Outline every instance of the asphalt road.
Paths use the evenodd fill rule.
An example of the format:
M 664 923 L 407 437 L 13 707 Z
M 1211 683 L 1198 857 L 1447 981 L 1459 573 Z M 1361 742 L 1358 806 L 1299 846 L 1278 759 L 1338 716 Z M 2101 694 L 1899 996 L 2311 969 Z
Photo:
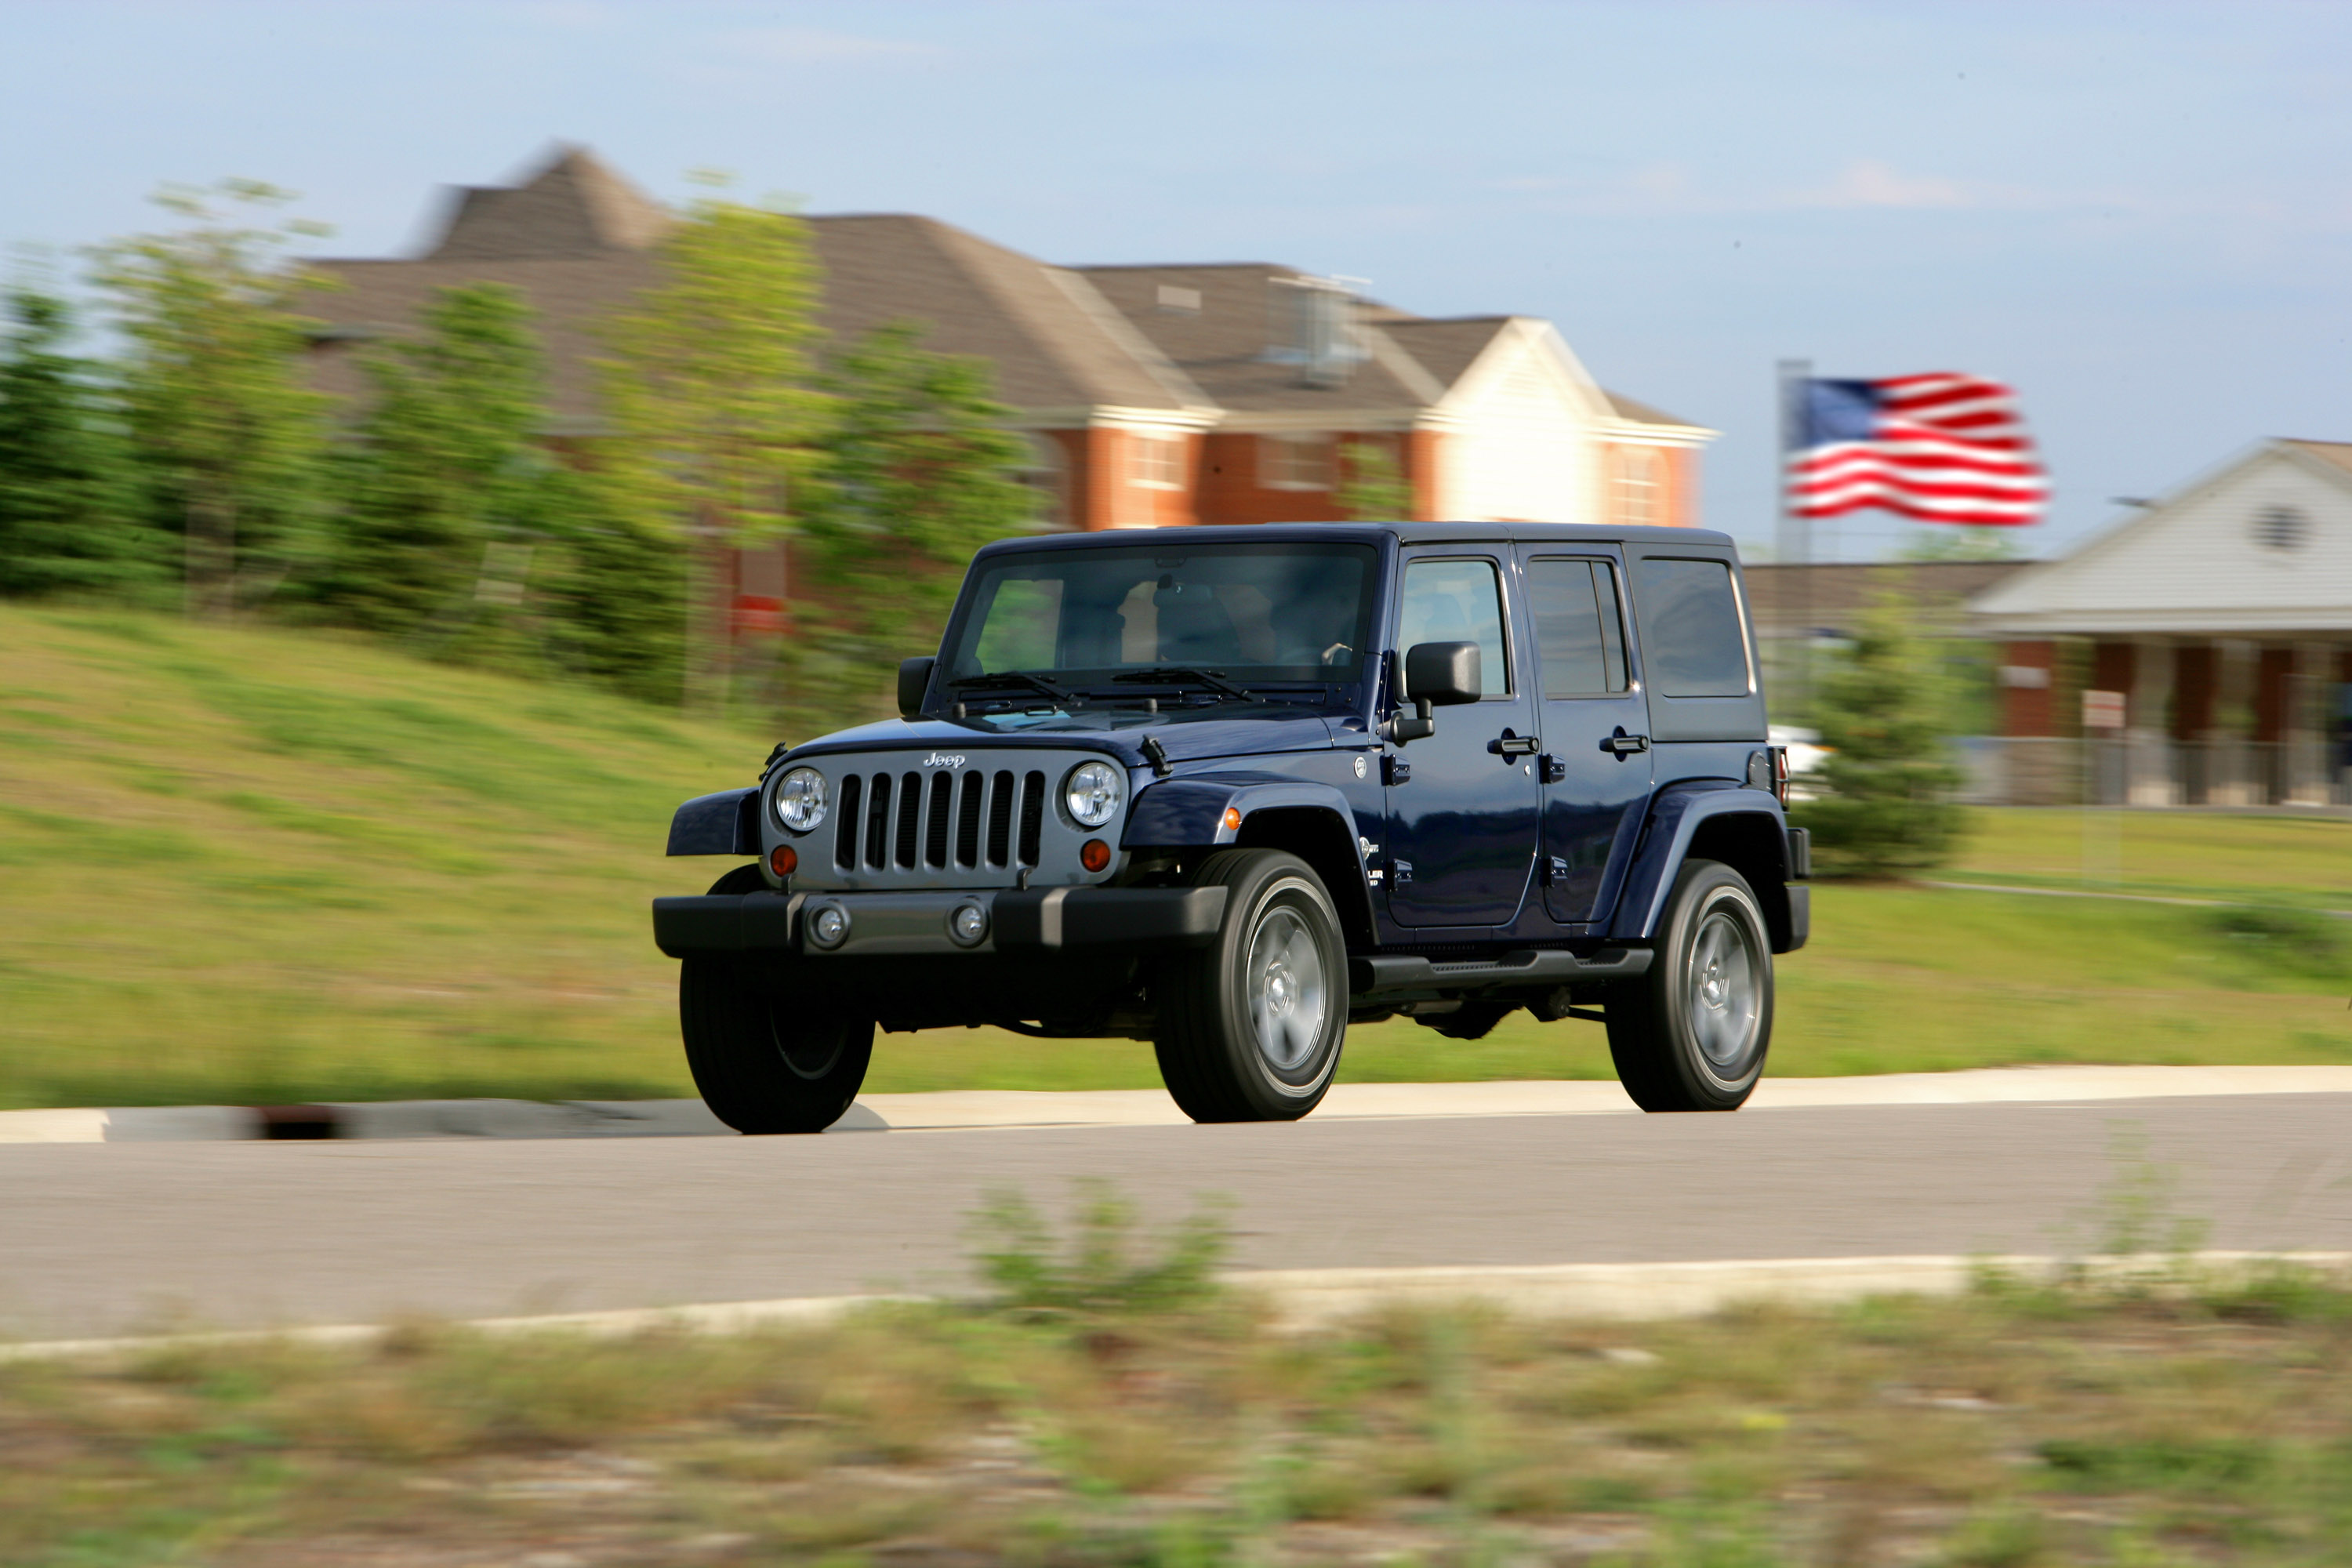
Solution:
M 403 1311 L 476 1317 L 968 1286 L 973 1213 L 993 1191 L 1020 1190 L 1051 1211 L 1068 1203 L 1074 1178 L 1106 1177 L 1162 1221 L 1212 1193 L 1231 1198 L 1237 1267 L 1258 1268 L 1613 1262 L 1987 1252 L 2049 1253 L 2097 1244 L 2118 1210 L 2102 1193 L 2118 1179 L 2158 1174 L 2158 1206 L 2204 1224 L 2203 1247 L 2352 1248 L 2352 1094 L 2297 1094 L 2077 1103 L 1783 1109 L 1716 1117 L 1538 1116 L 1308 1121 L 1281 1126 L 1065 1128 L 912 1131 L 845 1138 L 0 1145 L 0 1331 L 22 1339 L 374 1320 Z

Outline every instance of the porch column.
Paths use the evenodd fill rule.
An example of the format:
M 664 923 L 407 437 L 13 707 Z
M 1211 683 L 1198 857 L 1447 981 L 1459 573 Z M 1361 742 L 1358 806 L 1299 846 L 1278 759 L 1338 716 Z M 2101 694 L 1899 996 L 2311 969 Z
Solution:
M 2253 700 L 2257 685 L 2259 645 L 2241 637 L 2217 640 L 2215 698 L 2210 731 L 2218 755 L 2216 777 L 2222 790 L 2213 803 L 2239 806 L 2258 804 L 2252 760 L 2255 753 L 2248 742 L 2253 731 Z
M 2329 804 L 2328 701 L 2332 689 L 2330 645 L 2307 638 L 2297 641 L 2291 649 L 2293 663 L 2286 706 L 2287 803 L 2304 806 L 2323 806 Z
M 2145 637 L 2134 645 L 2133 682 L 2126 703 L 2127 801 L 2137 806 L 2168 806 L 2179 804 L 2179 792 L 2167 724 L 2173 687 L 2174 649 L 2168 638 Z

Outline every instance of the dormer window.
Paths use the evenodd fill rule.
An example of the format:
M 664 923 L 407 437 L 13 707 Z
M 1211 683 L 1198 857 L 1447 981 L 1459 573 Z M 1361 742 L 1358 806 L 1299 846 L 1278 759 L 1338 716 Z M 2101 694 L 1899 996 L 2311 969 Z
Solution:
M 1172 313 L 1198 314 L 1202 308 L 1202 293 L 1200 289 L 1163 284 L 1157 288 L 1157 305 L 1160 310 Z

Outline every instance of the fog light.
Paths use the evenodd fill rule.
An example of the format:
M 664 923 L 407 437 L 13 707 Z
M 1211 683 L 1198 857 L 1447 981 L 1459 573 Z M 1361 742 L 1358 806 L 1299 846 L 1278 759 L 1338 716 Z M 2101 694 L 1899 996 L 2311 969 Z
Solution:
M 772 850 L 769 858 L 770 868 L 779 879 L 789 878 L 795 870 L 797 866 L 797 856 L 795 848 L 789 845 L 780 845 Z
M 826 904 L 819 907 L 810 915 L 807 930 L 810 940 L 819 947 L 828 949 L 839 947 L 850 931 L 851 921 L 848 910 L 837 905 Z
M 966 903 L 957 907 L 949 918 L 950 932 L 953 940 L 965 946 L 976 945 L 986 937 L 988 931 L 988 912 L 981 904 Z
M 1108 867 L 1112 855 L 1107 844 L 1101 839 L 1089 839 L 1083 844 L 1079 857 L 1083 868 L 1091 873 L 1099 873 Z

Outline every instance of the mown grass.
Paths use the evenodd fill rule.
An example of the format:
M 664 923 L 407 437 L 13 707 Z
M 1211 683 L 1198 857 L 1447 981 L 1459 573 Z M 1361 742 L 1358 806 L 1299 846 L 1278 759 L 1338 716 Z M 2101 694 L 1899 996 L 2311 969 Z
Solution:
M 0 1106 L 281 1101 L 414 1096 L 634 1097 L 691 1093 L 675 1037 L 674 967 L 650 946 L 646 900 L 705 884 L 719 865 L 663 859 L 669 811 L 686 795 L 748 781 L 776 735 L 767 728 L 693 721 L 599 694 L 425 664 L 372 644 L 318 634 L 191 626 L 163 616 L 0 608 Z M 1819 887 L 1813 946 L 1784 963 L 1773 1071 L 1787 1074 L 1909 1070 L 2036 1061 L 2352 1062 L 2345 921 L 1902 887 Z M 2125 867 L 2132 887 L 2301 908 L 2352 904 L 2352 824 L 2167 814 L 2125 822 Z M 869 1089 L 1151 1088 L 1159 1081 L 1149 1047 L 1131 1042 L 1048 1042 L 958 1029 L 882 1040 Z M 1480 1043 L 1453 1042 L 1403 1021 L 1352 1032 L 1342 1075 L 1357 1081 L 1610 1076 L 1599 1028 L 1516 1016 Z M 2063 882 L 2080 860 L 2077 813 L 1984 812 L 1959 876 Z
M 1117 1201 L 1097 1197 L 1076 1239 L 1058 1251 L 1012 1201 L 997 1210 L 988 1300 L 877 1310 L 824 1327 L 723 1337 L 497 1335 L 415 1322 L 364 1351 L 277 1342 L 165 1346 L 106 1360 L 0 1362 L 0 1561 L 29 1567 L 199 1561 L 223 1568 L 301 1563 L 1017 1563 L 1037 1568 L 1340 1563 L 1540 1563 L 1769 1568 L 1782 1564 L 2338 1563 L 2352 1556 L 2352 1293 L 2284 1268 L 2226 1280 L 2158 1272 L 2110 1286 L 1992 1279 L 1960 1300 L 1884 1299 L 1826 1310 L 1749 1308 L 1698 1321 L 1629 1324 L 1517 1320 L 1475 1309 L 1386 1310 L 1309 1332 L 1281 1332 L 1257 1303 L 1215 1286 L 1213 1230 L 1196 1224 L 1159 1252 L 1132 1245 Z

